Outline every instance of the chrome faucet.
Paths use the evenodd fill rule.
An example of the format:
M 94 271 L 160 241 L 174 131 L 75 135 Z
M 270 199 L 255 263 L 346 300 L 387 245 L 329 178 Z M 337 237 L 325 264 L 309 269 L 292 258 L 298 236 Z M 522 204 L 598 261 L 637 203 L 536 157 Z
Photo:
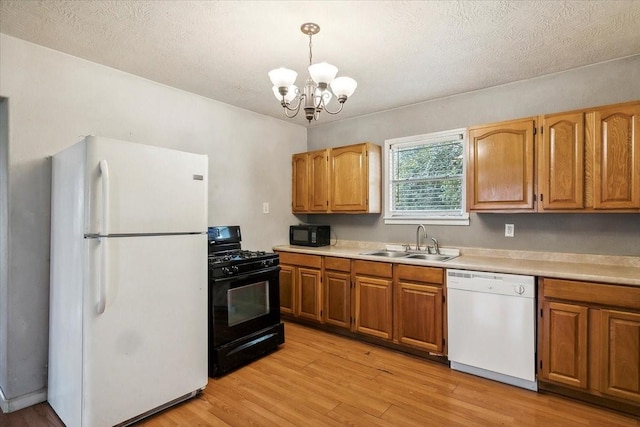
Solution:
M 437 240 L 437 239 L 432 237 L 431 240 L 433 241 L 434 245 L 434 253 L 436 254 L 440 254 L 439 244 Z
M 424 234 L 424 238 L 426 239 L 427 238 L 427 234 L 426 229 L 424 225 L 420 224 L 421 225 L 418 225 L 416 232 L 416 251 L 419 251 L 420 249 L 420 229 L 422 229 Z

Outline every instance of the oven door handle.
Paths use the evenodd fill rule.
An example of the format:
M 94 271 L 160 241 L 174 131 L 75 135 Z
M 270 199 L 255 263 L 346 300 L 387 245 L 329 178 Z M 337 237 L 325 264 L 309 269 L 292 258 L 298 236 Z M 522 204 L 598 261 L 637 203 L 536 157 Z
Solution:
M 230 275 L 214 279 L 214 282 L 219 282 L 233 280 L 243 280 L 250 279 L 253 277 L 263 275 L 266 273 L 276 272 L 280 270 L 280 266 L 275 266 L 273 267 L 268 267 L 263 269 L 250 272 L 250 273 L 238 275 Z

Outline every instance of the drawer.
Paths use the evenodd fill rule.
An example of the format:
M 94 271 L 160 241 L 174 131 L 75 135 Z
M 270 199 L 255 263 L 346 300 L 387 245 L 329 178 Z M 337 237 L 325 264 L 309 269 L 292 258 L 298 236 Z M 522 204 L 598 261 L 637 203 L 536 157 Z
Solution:
M 557 279 L 543 278 L 543 294 L 544 298 L 588 303 L 607 306 L 621 307 L 640 310 L 640 287 L 615 285 Z
M 279 252 L 280 263 L 284 264 L 302 266 L 320 269 L 322 264 L 322 256 L 285 252 Z
M 433 284 L 443 284 L 444 280 L 444 271 L 442 268 L 428 267 L 414 266 L 410 265 L 398 264 L 396 267 L 399 280 L 404 280 L 416 282 L 425 282 Z
M 329 257 L 324 257 L 324 266 L 326 270 L 333 270 L 337 271 L 350 272 L 351 260 L 347 258 Z
M 392 278 L 392 264 L 390 263 L 355 260 L 354 263 L 354 271 L 356 275 L 376 276 L 379 277 Z

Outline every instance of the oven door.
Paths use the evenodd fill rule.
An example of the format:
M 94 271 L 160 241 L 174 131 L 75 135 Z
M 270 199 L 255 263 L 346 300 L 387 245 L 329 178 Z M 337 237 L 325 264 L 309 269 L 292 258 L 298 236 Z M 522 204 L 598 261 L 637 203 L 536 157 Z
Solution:
M 209 318 L 211 323 L 209 327 L 210 335 L 209 339 L 215 347 L 227 344 L 269 327 L 280 323 L 279 280 L 279 267 L 272 267 L 241 275 L 221 278 L 210 280 Z

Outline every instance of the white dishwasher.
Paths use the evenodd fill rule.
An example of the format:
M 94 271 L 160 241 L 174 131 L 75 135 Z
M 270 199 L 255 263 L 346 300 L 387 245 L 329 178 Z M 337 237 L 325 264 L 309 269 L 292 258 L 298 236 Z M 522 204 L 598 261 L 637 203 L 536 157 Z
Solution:
M 447 270 L 448 356 L 452 369 L 458 370 L 532 390 L 537 390 L 536 373 L 536 326 L 535 281 L 533 277 L 529 276 L 458 270 Z

